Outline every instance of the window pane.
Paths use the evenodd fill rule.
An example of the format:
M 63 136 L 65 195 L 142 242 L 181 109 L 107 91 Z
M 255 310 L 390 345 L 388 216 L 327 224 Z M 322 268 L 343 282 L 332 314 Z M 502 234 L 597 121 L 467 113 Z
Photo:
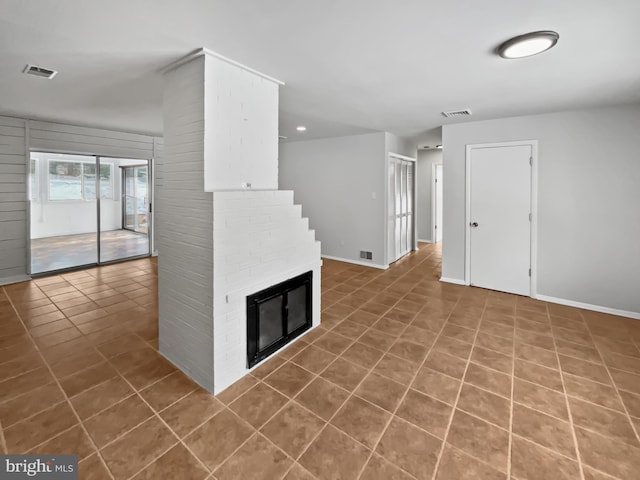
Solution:
M 49 198 L 52 200 L 82 200 L 82 182 L 81 178 L 82 170 L 82 163 L 54 161 L 49 161 Z
M 39 201 L 39 196 L 36 189 L 37 167 L 37 163 L 35 159 L 31 157 L 30 161 L 29 180 L 29 200 L 34 201 Z
M 102 164 L 100 167 L 100 190 L 101 198 L 106 198 L 110 199 L 113 198 L 113 187 L 111 179 L 112 175 L 112 164 Z
M 83 198 L 86 200 L 92 200 L 96 199 L 95 178 L 95 163 L 83 163 L 83 177 L 84 185 Z
M 136 169 L 137 176 L 136 177 L 136 195 L 138 200 L 137 202 L 138 204 L 137 209 L 138 213 L 146 213 L 147 209 L 146 202 L 147 204 L 147 167 L 141 167 Z

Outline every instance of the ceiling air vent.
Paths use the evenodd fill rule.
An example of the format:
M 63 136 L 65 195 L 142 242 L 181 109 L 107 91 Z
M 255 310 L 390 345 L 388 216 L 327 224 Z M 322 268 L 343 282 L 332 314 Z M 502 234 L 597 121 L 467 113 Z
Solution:
M 52 79 L 58 72 L 57 71 L 29 64 L 28 64 L 23 71 L 23 73 L 40 77 L 48 79 Z
M 443 116 L 448 117 L 446 118 L 468 116 L 472 115 L 472 113 L 470 109 L 465 109 L 461 110 L 444 112 L 441 112 Z

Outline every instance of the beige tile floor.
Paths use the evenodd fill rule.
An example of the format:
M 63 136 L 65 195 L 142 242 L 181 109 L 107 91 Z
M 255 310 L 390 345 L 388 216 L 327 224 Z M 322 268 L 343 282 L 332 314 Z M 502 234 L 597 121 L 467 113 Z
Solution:
M 0 447 L 4 452 L 78 453 L 82 479 L 392 479 L 476 479 L 595 480 L 640 478 L 640 321 L 594 313 L 500 293 L 438 282 L 440 250 L 432 245 L 421 245 L 421 249 L 384 271 L 325 260 L 322 281 L 323 324 L 215 398 L 199 388 L 157 353 L 156 265 L 150 258 L 3 287 L 0 295 Z

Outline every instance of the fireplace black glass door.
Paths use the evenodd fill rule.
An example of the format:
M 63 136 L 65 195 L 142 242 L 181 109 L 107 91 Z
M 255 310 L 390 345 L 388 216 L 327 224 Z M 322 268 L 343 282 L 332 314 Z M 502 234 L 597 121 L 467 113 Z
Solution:
M 247 364 L 250 368 L 273 353 L 311 327 L 312 323 L 312 271 L 306 273 L 256 293 L 247 297 Z

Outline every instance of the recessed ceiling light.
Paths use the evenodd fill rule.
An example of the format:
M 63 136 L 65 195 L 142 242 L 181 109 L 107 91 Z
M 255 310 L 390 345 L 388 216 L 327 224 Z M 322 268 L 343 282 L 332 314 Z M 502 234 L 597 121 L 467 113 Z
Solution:
M 307 130 L 306 126 L 297 126 L 296 129 L 297 131 L 302 132 L 303 132 Z
M 537 31 L 514 37 L 504 42 L 496 49 L 496 53 L 503 58 L 510 59 L 522 58 L 538 54 L 550 49 L 556 44 L 559 38 L 559 33 L 552 31 Z

